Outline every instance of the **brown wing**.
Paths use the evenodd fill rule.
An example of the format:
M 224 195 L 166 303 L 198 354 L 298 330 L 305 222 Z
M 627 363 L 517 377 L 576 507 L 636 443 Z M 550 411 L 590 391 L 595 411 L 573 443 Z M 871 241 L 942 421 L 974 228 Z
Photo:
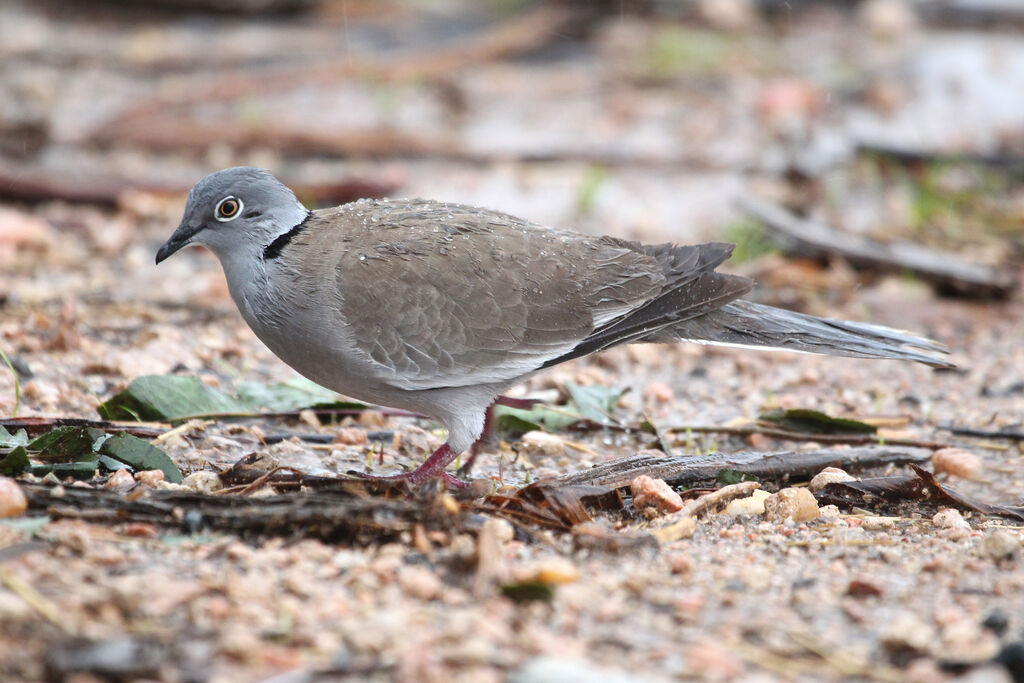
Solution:
M 635 243 L 543 228 L 504 214 L 469 207 L 421 201 L 363 201 L 317 213 L 297 241 L 319 242 L 325 259 L 335 263 L 337 306 L 355 346 L 371 358 L 378 378 L 403 389 L 423 389 L 511 381 L 571 352 L 596 331 L 607 330 L 686 280 L 703 263 L 693 255 L 665 254 L 666 246 L 649 253 Z

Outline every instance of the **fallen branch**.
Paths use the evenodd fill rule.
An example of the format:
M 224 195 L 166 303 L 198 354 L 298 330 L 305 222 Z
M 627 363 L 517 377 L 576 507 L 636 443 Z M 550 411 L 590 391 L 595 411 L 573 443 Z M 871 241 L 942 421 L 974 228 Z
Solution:
M 723 470 L 732 470 L 764 480 L 781 481 L 807 479 L 826 467 L 839 467 L 851 471 L 892 464 L 923 463 L 931 458 L 931 450 L 923 448 L 875 446 L 815 450 L 811 451 L 751 452 L 671 457 L 660 457 L 643 453 L 598 465 L 589 470 L 561 477 L 558 482 L 563 485 L 590 485 L 617 488 L 628 486 L 635 477 L 643 475 L 662 479 L 674 486 L 710 486 L 716 484 L 719 473 Z
M 133 436 L 150 439 L 158 437 L 168 430 L 166 429 L 138 423 L 125 423 L 75 418 L 21 417 L 19 418 L 0 418 L 0 426 L 11 432 L 24 429 L 28 435 L 33 436 L 47 432 L 57 427 L 69 426 L 73 427 L 96 428 L 109 432 L 124 432 Z
M 902 475 L 828 484 L 818 496 L 819 502 L 836 504 L 845 507 L 871 505 L 876 508 L 880 501 L 896 503 L 927 501 L 936 506 L 949 506 L 985 514 L 1011 518 L 1024 523 L 1024 506 L 1009 506 L 978 501 L 938 482 L 931 472 L 912 464 L 915 475 Z
M 685 426 L 671 429 L 676 433 L 676 439 L 678 444 L 679 433 L 718 433 L 736 436 L 748 436 L 754 434 L 780 439 L 794 441 L 856 445 L 903 446 L 936 450 L 951 446 L 951 443 L 903 438 L 887 438 L 881 434 L 828 434 L 780 429 L 756 423 L 747 426 Z
M 943 292 L 981 299 L 1006 299 L 1016 288 L 1015 279 L 1008 273 L 982 265 L 964 261 L 957 254 L 935 250 L 915 244 L 901 242 L 883 243 L 870 240 L 835 229 L 823 223 L 801 218 L 777 205 L 752 197 L 744 197 L 739 200 L 740 209 L 761 222 L 788 252 L 811 258 L 823 258 L 836 255 L 842 257 L 853 266 L 893 273 L 910 272 L 933 284 Z
M 403 54 L 384 62 L 354 58 L 348 53 L 342 58 L 317 64 L 304 64 L 256 72 L 251 68 L 236 69 L 215 78 L 187 78 L 163 85 L 157 97 L 137 103 L 90 135 L 93 140 L 108 143 L 121 141 L 122 133 L 169 110 L 214 102 L 234 101 L 239 98 L 318 84 L 329 85 L 351 77 L 379 81 L 421 81 L 448 77 L 455 71 L 468 65 L 499 59 L 538 48 L 559 34 L 578 15 L 571 8 L 555 4 L 541 3 L 505 22 L 491 26 L 476 36 L 425 54 Z M 152 126 L 144 126 L 151 133 L 156 132 Z
M 17 164 L 0 159 L 0 198 L 31 202 L 58 200 L 107 206 L 116 206 L 127 192 L 141 192 L 169 196 L 184 196 L 191 187 L 191 182 L 173 183 L 145 177 L 124 178 L 116 175 L 86 172 L 79 168 L 55 169 Z M 381 197 L 393 193 L 397 186 L 394 182 L 351 178 L 343 180 L 321 183 L 288 183 L 299 196 L 323 204 L 338 204 L 366 197 Z M 158 142 L 160 138 L 159 131 L 149 131 L 148 135 Z M 171 147 L 180 149 L 180 144 Z
M 1024 159 L 1019 155 L 932 151 L 928 150 L 899 147 L 882 143 L 862 141 L 856 144 L 857 152 L 877 155 L 906 165 L 929 164 L 971 164 L 1009 171 L 1024 171 Z
M 1008 428 L 993 430 L 966 427 L 962 427 L 953 425 L 945 425 L 940 428 L 957 435 L 983 438 L 998 439 L 1024 440 L 1024 431 Z
M 180 152 L 190 150 L 200 152 L 216 144 L 240 148 L 270 148 L 283 157 L 326 156 L 344 158 L 355 156 L 379 159 L 404 159 L 427 158 L 482 166 L 511 161 L 527 164 L 553 162 L 612 167 L 721 171 L 726 166 L 699 154 L 686 155 L 644 154 L 617 151 L 608 147 L 586 148 L 561 148 L 551 151 L 468 148 L 461 137 L 440 135 L 436 133 L 422 134 L 385 127 L 346 129 L 331 128 L 318 130 L 301 123 L 289 125 L 272 120 L 243 120 L 230 114 L 220 118 L 204 117 L 201 121 L 171 112 L 156 112 L 146 119 L 127 123 L 99 141 L 114 144 L 136 146 L 155 151 Z M 743 170 L 729 165 L 729 171 Z
M 67 487 L 60 498 L 53 498 L 51 487 L 39 484 L 21 483 L 28 500 L 30 511 L 49 514 L 52 518 L 75 518 L 97 523 L 145 522 L 193 532 L 202 529 L 235 534 L 245 538 L 273 536 L 315 538 L 334 543 L 374 544 L 397 538 L 404 533 L 411 533 L 418 523 L 428 530 L 470 530 L 471 522 L 462 512 L 451 512 L 435 499 L 392 499 L 366 495 L 362 486 L 346 490 L 303 492 L 268 497 L 216 496 L 188 493 L 154 491 L 139 499 L 130 500 L 119 494 L 102 489 Z
M 672 445 L 686 444 L 689 434 L 721 434 L 744 437 L 756 434 L 784 440 L 855 445 L 902 446 L 926 448 L 934 450 L 954 445 L 947 442 L 920 440 L 900 437 L 890 438 L 882 434 L 831 434 L 780 429 L 762 422 L 752 422 L 746 425 L 737 426 L 721 425 L 685 425 L 661 428 L 661 433 L 673 432 Z M 650 431 L 642 426 L 614 424 L 604 424 L 596 421 L 580 420 L 571 429 L 607 430 L 633 433 Z

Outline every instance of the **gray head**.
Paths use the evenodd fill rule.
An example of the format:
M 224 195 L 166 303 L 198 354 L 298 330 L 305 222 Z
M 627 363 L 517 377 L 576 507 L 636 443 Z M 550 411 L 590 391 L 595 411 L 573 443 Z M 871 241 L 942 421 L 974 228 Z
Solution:
M 276 238 L 304 220 L 309 212 L 290 190 L 265 170 L 253 167 L 235 167 L 216 172 L 205 177 L 193 187 L 189 195 L 183 219 L 171 237 L 159 249 L 155 258 L 158 264 L 182 248 L 193 244 L 206 246 L 214 252 L 223 263 L 235 255 L 245 256 L 256 249 L 260 252 Z

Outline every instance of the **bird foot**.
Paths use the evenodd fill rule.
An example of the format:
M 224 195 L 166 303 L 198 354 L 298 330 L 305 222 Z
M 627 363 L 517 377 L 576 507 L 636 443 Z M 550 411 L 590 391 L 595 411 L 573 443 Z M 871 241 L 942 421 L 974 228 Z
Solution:
M 354 472 L 349 473 L 361 478 L 369 480 L 394 482 L 403 481 L 415 486 L 434 478 L 442 478 L 449 488 L 461 489 L 470 485 L 444 469 L 457 455 L 448 444 L 442 444 L 426 461 L 413 471 L 400 474 L 383 476 Z

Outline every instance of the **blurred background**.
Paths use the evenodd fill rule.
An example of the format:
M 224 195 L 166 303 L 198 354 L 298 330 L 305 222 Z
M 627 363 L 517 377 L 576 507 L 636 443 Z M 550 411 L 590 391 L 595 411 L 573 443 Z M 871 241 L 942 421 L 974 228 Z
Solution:
M 801 2 L 768 0 L 633 0 L 528 2 L 521 0 L 179 0 L 103 2 L 3 0 L 0 10 L 0 256 L 10 276 L 0 283 L 0 298 L 24 304 L 52 301 L 70 291 L 106 299 L 227 302 L 221 274 L 198 252 L 152 269 L 152 253 L 177 223 L 188 188 L 210 171 L 245 163 L 269 168 L 311 205 L 330 205 L 363 196 L 418 196 L 485 206 L 554 226 L 647 240 L 730 240 L 739 244 L 732 267 L 763 280 L 762 297 L 815 312 L 832 312 L 856 289 L 882 288 L 868 303 L 882 322 L 906 314 L 883 309 L 919 294 L 1004 300 L 1019 282 L 1024 243 L 1024 4 L 994 0 Z
M 9 202 L 59 201 L 132 210 L 145 219 L 155 210 L 144 198 L 169 197 L 180 207 L 183 193 L 207 172 L 241 163 L 269 167 L 311 204 L 332 204 L 364 195 L 420 196 L 487 206 L 547 224 L 650 240 L 724 238 L 739 242 L 740 263 L 773 248 L 742 200 L 758 196 L 852 234 L 885 241 L 903 239 L 955 251 L 970 261 L 996 266 L 1021 259 L 1024 206 L 1024 39 L 1024 5 L 993 0 L 795 2 L 768 0 L 610 0 L 603 2 L 292 0 L 167 0 L 140 2 L 4 1 L 0 6 L 0 195 Z M 0 241 L 31 240 L 30 231 L 8 215 Z M 119 248 L 139 247 L 138 241 L 108 237 Z

